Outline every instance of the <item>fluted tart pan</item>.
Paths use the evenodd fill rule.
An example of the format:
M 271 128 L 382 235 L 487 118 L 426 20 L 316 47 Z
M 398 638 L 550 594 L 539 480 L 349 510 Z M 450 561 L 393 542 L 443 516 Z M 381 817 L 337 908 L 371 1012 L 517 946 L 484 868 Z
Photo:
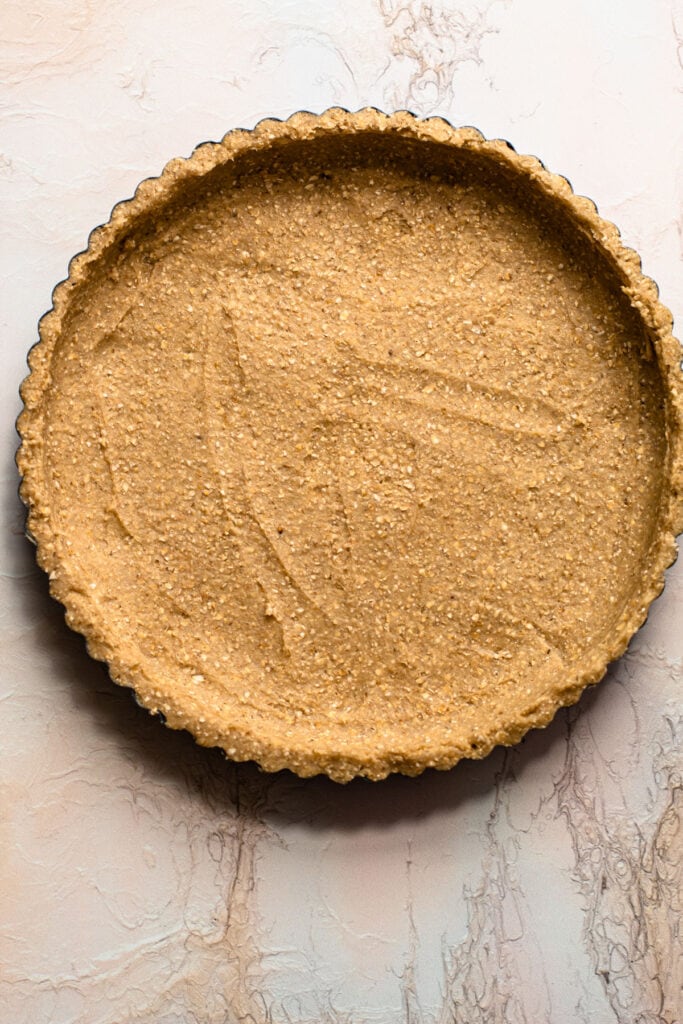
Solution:
M 151 711 L 236 760 L 254 759 L 266 770 L 288 768 L 303 776 L 324 772 L 338 781 L 444 767 L 517 741 L 599 680 L 642 623 L 675 555 L 675 535 L 683 528 L 681 351 L 654 285 L 612 225 L 536 159 L 440 119 L 337 109 L 258 124 L 174 161 L 112 212 L 56 289 L 24 382 L 18 461 L 30 535 L 70 626 L 84 635 L 90 652 Z

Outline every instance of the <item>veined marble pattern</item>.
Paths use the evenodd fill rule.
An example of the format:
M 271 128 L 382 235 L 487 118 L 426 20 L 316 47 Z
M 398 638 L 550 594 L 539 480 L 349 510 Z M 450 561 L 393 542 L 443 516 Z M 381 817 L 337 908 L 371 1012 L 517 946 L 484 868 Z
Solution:
M 674 567 L 645 627 L 599 687 L 517 747 L 441 774 L 338 787 L 328 781 L 264 776 L 251 766 L 233 766 L 148 717 L 89 660 L 79 639 L 68 633 L 24 538 L 13 462 L 18 385 L 50 292 L 94 224 L 168 158 L 240 124 L 331 105 L 401 107 L 474 125 L 538 156 L 593 198 L 639 251 L 681 326 L 683 311 L 683 5 L 680 0 L 580 0 L 568 6 L 536 0 L 335 0 L 314 4 L 299 0 L 120 0 L 10 0 L 3 5 L 0 50 L 2 249 L 2 547 L 0 551 L 0 708 L 4 737 L 0 754 L 0 1021 L 7 1024 L 357 1024 L 571 1024 L 672 1024 L 683 1021 L 683 712 L 683 564 Z

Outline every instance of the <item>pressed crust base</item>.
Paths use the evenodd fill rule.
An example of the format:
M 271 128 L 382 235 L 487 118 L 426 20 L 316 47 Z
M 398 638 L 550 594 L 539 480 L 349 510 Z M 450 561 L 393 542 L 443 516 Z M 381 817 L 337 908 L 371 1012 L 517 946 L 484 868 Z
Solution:
M 24 385 L 18 460 L 31 537 L 70 626 L 85 635 L 89 651 L 150 710 L 233 758 L 309 776 L 323 771 L 337 781 L 442 768 L 516 741 L 576 699 L 623 651 L 663 584 L 683 522 L 680 347 L 671 334 L 672 319 L 615 228 L 539 161 L 439 119 L 333 109 L 320 116 L 302 113 L 200 146 L 188 160 L 173 160 L 93 233 L 42 321 Z

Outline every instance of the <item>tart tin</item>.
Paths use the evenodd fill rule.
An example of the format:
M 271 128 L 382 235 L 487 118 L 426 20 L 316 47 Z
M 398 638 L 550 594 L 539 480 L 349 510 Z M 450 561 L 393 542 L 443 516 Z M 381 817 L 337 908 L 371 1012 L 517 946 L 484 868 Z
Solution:
M 659 302 L 656 284 L 642 274 L 638 254 L 622 245 L 617 228 L 600 218 L 592 201 L 574 194 L 566 179 L 550 173 L 536 157 L 518 155 L 505 140 L 487 140 L 473 128 L 455 128 L 439 117 L 421 120 L 404 111 L 388 115 L 371 108 L 352 113 L 336 107 L 320 115 L 300 111 L 286 121 L 264 120 L 251 131 L 230 131 L 220 143 L 202 143 L 188 159 L 171 160 L 158 178 L 142 181 L 133 198 L 114 207 L 109 222 L 91 232 L 87 249 L 70 262 L 68 277 L 53 292 L 53 308 L 40 320 L 40 339 L 29 355 L 30 373 L 20 389 L 25 408 L 17 421 L 21 442 L 16 460 L 22 477 L 20 493 L 28 511 L 27 534 L 37 547 L 37 562 L 49 574 L 51 594 L 65 606 L 68 626 L 84 635 L 91 656 L 105 662 L 114 681 L 134 690 L 137 700 L 173 728 L 189 729 L 201 745 L 221 747 L 234 761 L 255 760 L 267 771 L 289 768 L 303 777 L 323 773 L 343 783 L 358 775 L 377 780 L 395 771 L 415 776 L 428 767 L 448 769 L 463 757 L 484 757 L 495 745 L 516 743 L 530 728 L 546 726 L 559 708 L 576 702 L 585 687 L 598 681 L 645 620 L 650 604 L 663 588 L 665 570 L 676 558 L 675 537 L 683 528 L 683 381 L 680 344 L 672 337 L 672 314 Z M 165 663 L 136 647 L 135 624 L 126 636 L 119 617 L 115 629 L 107 619 L 110 600 L 99 597 L 105 579 L 78 578 L 78 559 L 73 559 L 50 504 L 55 480 L 47 436 L 61 428 L 47 418 L 46 405 L 53 399 L 53 355 L 73 344 L 75 307 L 98 267 L 112 267 L 118 254 L 145 242 L 140 230 L 155 212 L 164 217 L 189 200 L 201 202 L 201 188 L 232 166 L 248 170 L 251 157 L 262 171 L 268 160 L 297 145 L 305 167 L 307 147 L 333 139 L 349 139 L 370 147 L 389 137 L 410 145 L 415 175 L 439 183 L 451 159 L 472 158 L 517 190 L 527 190 L 542 210 L 551 208 L 580 246 L 589 247 L 614 283 L 613 290 L 622 292 L 645 340 L 643 363 L 656 367 L 662 395 L 660 488 L 653 529 L 633 588 L 614 617 L 609 631 L 582 646 L 579 659 L 546 672 L 542 688 L 521 699 L 523 678 L 488 677 L 488 687 L 508 687 L 512 696 L 492 704 L 488 697 L 467 696 L 471 725 L 460 727 L 464 704 L 449 703 L 442 684 L 429 693 L 436 709 L 432 721 L 425 721 L 424 685 L 411 715 L 410 678 L 365 696 L 353 706 L 324 708 L 324 686 L 310 702 L 293 700 L 291 689 L 270 721 L 255 702 L 245 704 L 245 688 L 229 665 L 217 690 L 203 689 L 204 672 L 178 647 L 183 677 L 180 682 L 159 668 Z M 416 377 L 414 387 L 444 395 L 452 385 L 436 375 L 427 389 Z M 265 595 L 264 616 L 270 623 L 288 615 Z M 116 549 L 122 549 L 129 528 L 120 513 Z M 323 599 L 323 611 L 332 622 L 340 607 Z M 392 727 L 393 699 L 400 719 L 400 727 Z M 508 524 L 497 524 L 500 545 Z M 503 427 L 513 433 L 522 429 L 515 423 Z M 317 175 L 308 184 L 315 193 Z M 318 578 L 311 568 L 308 582 Z

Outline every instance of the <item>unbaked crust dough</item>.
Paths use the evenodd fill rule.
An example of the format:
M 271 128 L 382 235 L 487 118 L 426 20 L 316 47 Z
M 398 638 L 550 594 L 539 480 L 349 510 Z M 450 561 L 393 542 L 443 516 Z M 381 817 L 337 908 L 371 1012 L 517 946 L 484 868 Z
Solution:
M 533 158 L 438 119 L 333 110 L 235 132 L 173 163 L 112 213 L 56 291 L 23 390 L 19 462 L 30 530 L 55 597 L 117 682 L 133 687 L 141 704 L 235 759 L 341 780 L 448 767 L 545 724 L 622 652 L 661 587 L 681 525 L 681 353 L 654 285 L 593 206 Z

